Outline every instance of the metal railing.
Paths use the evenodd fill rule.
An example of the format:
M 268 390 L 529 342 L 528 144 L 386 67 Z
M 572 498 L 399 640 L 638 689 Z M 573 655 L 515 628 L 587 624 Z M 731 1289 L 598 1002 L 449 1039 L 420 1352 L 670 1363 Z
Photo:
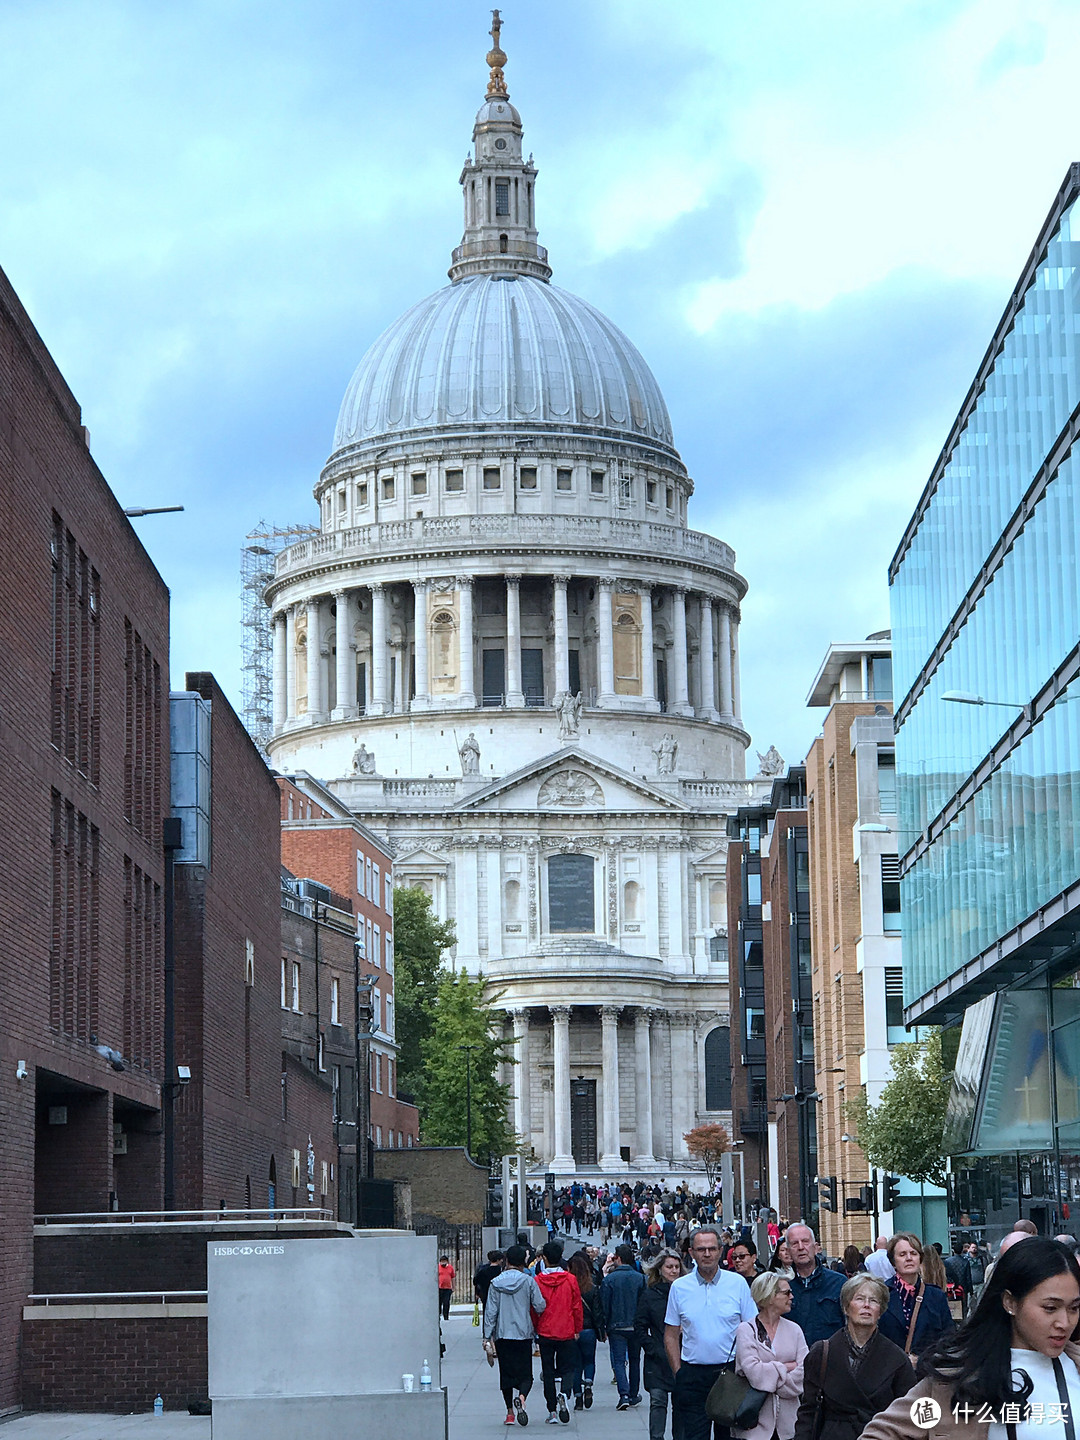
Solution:
M 166 1304 L 177 1300 L 198 1303 L 206 1302 L 208 1292 L 204 1290 L 177 1290 L 165 1289 L 154 1291 L 87 1292 L 71 1292 L 35 1293 L 27 1296 L 28 1303 L 46 1306 L 53 1304 L 125 1303 L 136 1302 Z
M 210 1223 L 256 1221 L 321 1221 L 334 1219 L 333 1210 L 317 1207 L 284 1207 L 273 1209 L 232 1209 L 147 1211 L 65 1212 L 34 1215 L 34 1225 L 179 1223 Z

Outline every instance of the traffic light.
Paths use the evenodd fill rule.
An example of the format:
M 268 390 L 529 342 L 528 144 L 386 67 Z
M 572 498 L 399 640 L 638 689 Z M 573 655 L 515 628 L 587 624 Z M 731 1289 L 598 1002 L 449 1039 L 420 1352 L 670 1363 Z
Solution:
M 837 1212 L 837 1182 L 836 1177 L 818 1177 L 819 1209 Z
M 894 1174 L 888 1173 L 884 1176 L 883 1189 L 882 1208 L 883 1212 L 890 1212 L 896 1208 L 900 1199 L 900 1177 Z

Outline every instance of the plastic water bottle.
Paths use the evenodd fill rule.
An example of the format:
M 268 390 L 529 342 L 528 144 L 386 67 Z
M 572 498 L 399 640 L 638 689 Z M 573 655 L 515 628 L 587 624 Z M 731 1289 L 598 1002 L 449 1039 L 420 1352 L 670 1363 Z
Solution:
M 163 1396 L 159 1393 L 155 1398 L 153 1408 L 153 1413 L 155 1417 L 163 1415 L 164 1409 Z
M 428 1360 L 424 1359 L 420 1374 L 420 1389 L 422 1393 L 430 1392 L 432 1388 L 432 1375 L 430 1369 Z

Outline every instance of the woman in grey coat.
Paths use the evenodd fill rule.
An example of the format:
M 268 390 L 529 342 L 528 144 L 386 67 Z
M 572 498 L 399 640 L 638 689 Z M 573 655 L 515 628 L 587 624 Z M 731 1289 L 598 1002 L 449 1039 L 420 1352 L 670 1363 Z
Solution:
M 545 1311 L 546 1302 L 534 1277 L 526 1271 L 527 1253 L 524 1246 L 514 1245 L 506 1250 L 506 1268 L 491 1281 L 484 1313 L 483 1333 L 485 1349 L 492 1343 L 499 1363 L 500 1386 L 506 1407 L 505 1425 L 528 1424 L 525 1402 L 533 1384 L 532 1351 L 535 1334 L 532 1315 Z

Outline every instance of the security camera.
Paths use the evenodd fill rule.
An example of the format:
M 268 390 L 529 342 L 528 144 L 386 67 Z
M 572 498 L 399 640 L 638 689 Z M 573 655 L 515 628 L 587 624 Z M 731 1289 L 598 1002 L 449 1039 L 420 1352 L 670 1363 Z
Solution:
M 191 1082 L 191 1070 L 189 1066 L 185 1065 L 177 1065 L 177 1080 L 180 1085 L 185 1085 Z
M 19 1081 L 25 1080 L 29 1074 L 27 1062 L 24 1060 L 17 1061 L 16 1078 Z

